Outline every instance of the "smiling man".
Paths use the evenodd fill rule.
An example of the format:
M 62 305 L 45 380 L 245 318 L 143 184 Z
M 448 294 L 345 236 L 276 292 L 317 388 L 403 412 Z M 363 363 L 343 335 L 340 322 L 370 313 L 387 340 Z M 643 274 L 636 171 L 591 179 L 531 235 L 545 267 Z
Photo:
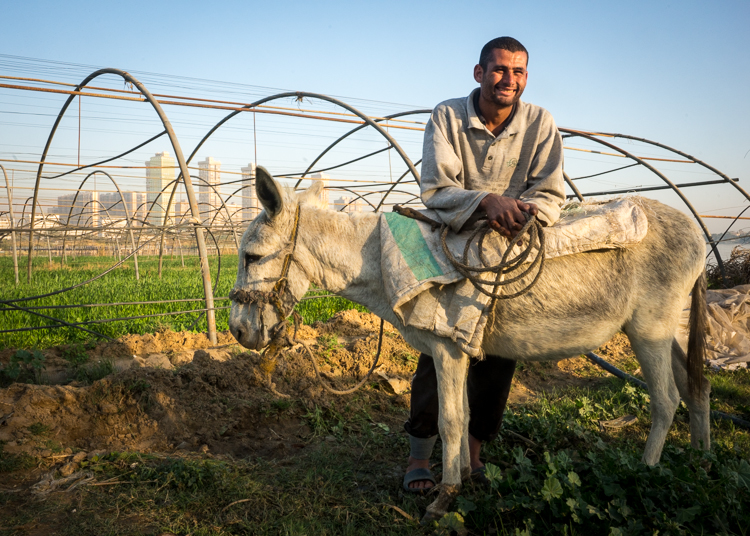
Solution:
M 483 46 L 479 62 L 474 68 L 474 79 L 481 85 L 467 97 L 445 101 L 434 109 L 425 130 L 421 180 L 421 196 L 426 207 L 436 210 L 443 221 L 457 232 L 468 222 L 486 216 L 492 228 L 509 238 L 516 235 L 526 221 L 525 213 L 536 215 L 545 226 L 557 222 L 565 198 L 562 165 L 562 140 L 552 117 L 545 109 L 520 100 L 528 79 L 528 52 L 521 43 L 510 37 L 499 37 Z M 484 481 L 484 466 L 480 459 L 481 443 L 495 438 L 499 431 L 515 368 L 515 361 L 496 356 L 488 356 L 483 360 L 472 360 L 467 380 L 470 410 L 469 439 L 472 475 Z M 432 357 L 422 353 L 412 385 L 411 412 L 405 428 L 410 435 L 411 451 L 404 483 L 404 490 L 418 492 L 436 485 L 429 467 L 429 458 L 438 433 L 438 404 L 436 375 Z

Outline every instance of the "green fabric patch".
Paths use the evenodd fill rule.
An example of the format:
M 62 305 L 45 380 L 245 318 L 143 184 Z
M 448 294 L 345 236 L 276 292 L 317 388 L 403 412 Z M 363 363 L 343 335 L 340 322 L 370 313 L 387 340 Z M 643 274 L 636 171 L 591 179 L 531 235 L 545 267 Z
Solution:
M 403 257 L 416 279 L 420 281 L 444 275 L 442 270 L 429 249 L 417 221 L 394 212 L 385 213 L 386 221 L 393 237 Z

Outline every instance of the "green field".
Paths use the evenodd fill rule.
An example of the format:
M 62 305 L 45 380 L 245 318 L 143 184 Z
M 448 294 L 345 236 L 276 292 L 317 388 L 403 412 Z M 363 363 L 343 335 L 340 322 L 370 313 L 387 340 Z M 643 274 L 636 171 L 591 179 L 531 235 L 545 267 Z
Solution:
M 162 277 L 158 278 L 158 257 L 139 257 L 140 280 L 136 280 L 132 259 L 103 277 L 76 289 L 49 297 L 20 302 L 16 305 L 29 308 L 191 299 L 186 302 L 43 309 L 33 311 L 73 323 L 95 322 L 82 325 L 88 329 L 113 338 L 128 334 L 152 333 L 161 329 L 203 331 L 207 329 L 205 316 L 198 312 L 169 315 L 163 314 L 202 308 L 203 286 L 197 257 L 185 257 L 183 267 L 180 257 L 164 257 Z M 34 258 L 33 282 L 27 284 L 24 269 L 21 275 L 21 284 L 15 286 L 11 257 L 0 257 L 0 301 L 31 297 L 61 290 L 95 277 L 117 262 L 110 257 L 86 257 L 70 258 L 64 266 L 56 257 L 51 265 L 45 257 Z M 75 328 L 61 327 L 41 330 L 0 333 L 0 348 L 44 348 L 57 345 L 96 340 L 97 336 Z M 341 298 L 322 298 L 302 301 L 297 308 L 306 323 L 327 319 L 339 310 L 355 307 L 365 310 Z M 217 298 L 227 296 L 236 279 L 237 255 L 222 255 L 220 264 L 218 257 L 211 257 L 211 276 Z M 3 305 L 0 311 L 0 330 L 59 325 L 53 320 Z M 216 312 L 218 330 L 228 330 L 228 308 Z M 229 307 L 229 300 L 216 300 L 216 308 Z M 102 319 L 146 317 L 100 323 Z

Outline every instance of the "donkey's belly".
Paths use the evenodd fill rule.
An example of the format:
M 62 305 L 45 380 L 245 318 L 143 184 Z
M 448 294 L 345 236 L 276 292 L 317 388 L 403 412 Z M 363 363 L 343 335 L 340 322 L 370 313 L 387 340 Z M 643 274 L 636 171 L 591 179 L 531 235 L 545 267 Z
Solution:
M 520 297 L 497 302 L 493 325 L 485 329 L 483 347 L 485 353 L 525 361 L 551 360 L 572 357 L 600 346 L 620 330 L 632 313 L 638 302 L 635 276 L 623 254 L 617 250 L 574 255 L 550 260 L 536 285 Z
M 495 355 L 521 361 L 539 361 L 556 360 L 574 357 L 598 347 L 605 343 L 620 330 L 625 320 L 619 315 L 605 320 L 593 321 L 589 319 L 568 319 L 563 322 L 541 322 L 536 324 L 499 326 L 493 333 L 485 335 L 483 350 L 488 355 Z

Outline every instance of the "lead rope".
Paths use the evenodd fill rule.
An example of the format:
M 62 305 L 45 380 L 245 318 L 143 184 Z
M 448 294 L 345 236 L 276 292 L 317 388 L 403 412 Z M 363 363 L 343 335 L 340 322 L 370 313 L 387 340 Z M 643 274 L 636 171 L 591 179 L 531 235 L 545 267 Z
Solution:
M 295 214 L 294 224 L 291 238 L 292 246 L 291 251 L 285 257 L 282 268 L 281 275 L 271 291 L 267 292 L 256 290 L 232 289 L 229 294 L 230 300 L 239 303 L 256 303 L 259 308 L 260 321 L 264 321 L 261 307 L 269 303 L 273 305 L 282 320 L 271 329 L 272 338 L 268 345 L 261 353 L 261 362 L 260 367 L 266 375 L 266 387 L 275 395 L 284 398 L 291 397 L 276 390 L 275 386 L 271 380 L 271 376 L 276 364 L 279 350 L 284 347 L 291 347 L 299 345 L 305 348 L 315 371 L 317 378 L 324 389 L 332 394 L 341 395 L 349 394 L 357 390 L 367 382 L 377 366 L 381 354 L 384 328 L 384 322 L 381 317 L 377 352 L 373 364 L 363 379 L 352 388 L 340 391 L 332 388 L 323 381 L 316 361 L 311 349 L 304 341 L 297 339 L 297 333 L 302 320 L 300 314 L 292 310 L 294 328 L 292 336 L 288 336 L 288 330 L 283 329 L 287 316 L 284 312 L 282 299 L 287 283 L 287 276 L 296 248 L 301 208 L 298 204 Z

